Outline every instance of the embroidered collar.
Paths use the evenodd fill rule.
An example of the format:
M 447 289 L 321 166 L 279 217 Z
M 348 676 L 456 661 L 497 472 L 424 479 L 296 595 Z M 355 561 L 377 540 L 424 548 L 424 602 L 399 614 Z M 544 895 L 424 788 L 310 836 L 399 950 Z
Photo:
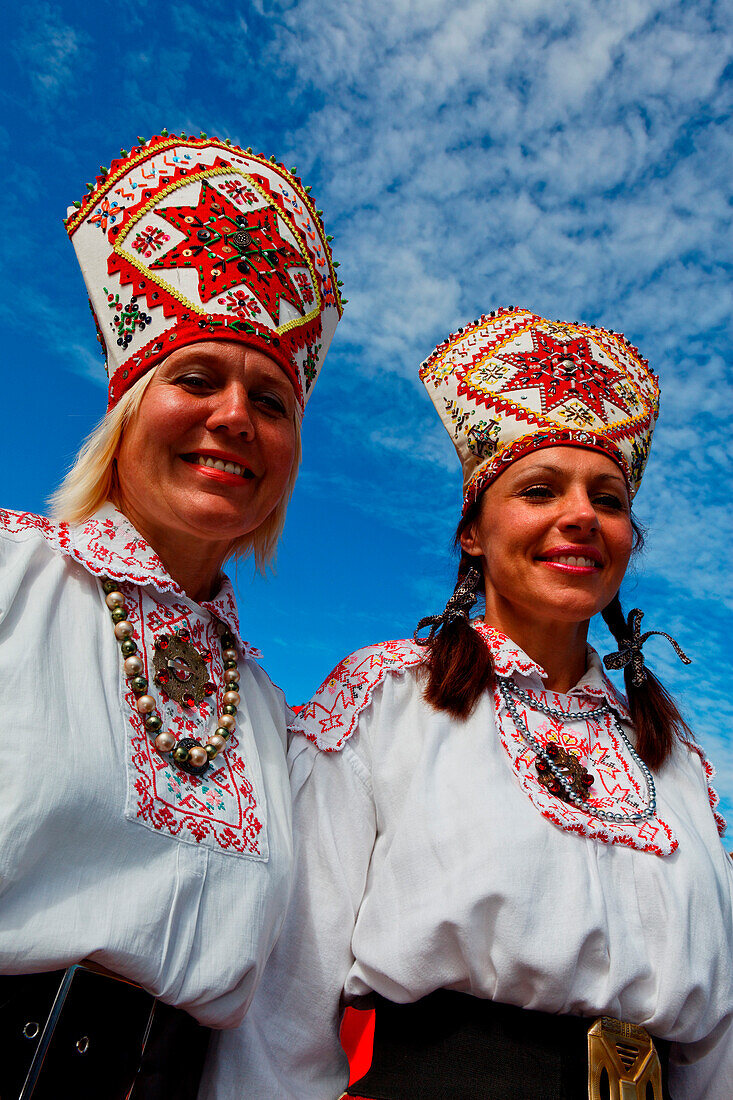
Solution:
M 191 604 L 202 608 L 222 621 L 238 640 L 244 656 L 260 657 L 259 652 L 242 639 L 233 587 L 226 574 L 220 574 L 220 587 L 214 599 L 196 604 L 168 574 L 159 558 L 126 517 L 108 501 L 85 523 L 74 525 L 53 522 L 45 517 L 3 510 L 1 518 L 7 530 L 36 530 L 59 552 L 74 559 L 95 577 L 107 576 L 114 580 L 127 581 L 142 586 L 152 586 L 160 592 L 170 593 Z
M 546 690 L 542 682 L 547 679 L 547 673 L 509 638 L 481 620 L 472 620 L 472 624 L 491 650 L 496 674 L 503 677 L 509 677 L 516 673 L 540 681 L 535 686 L 541 690 Z M 587 669 L 577 684 L 567 693 L 567 697 L 590 697 L 606 701 L 622 720 L 628 721 L 630 717 L 626 701 L 604 673 L 600 658 L 592 646 L 587 646 Z

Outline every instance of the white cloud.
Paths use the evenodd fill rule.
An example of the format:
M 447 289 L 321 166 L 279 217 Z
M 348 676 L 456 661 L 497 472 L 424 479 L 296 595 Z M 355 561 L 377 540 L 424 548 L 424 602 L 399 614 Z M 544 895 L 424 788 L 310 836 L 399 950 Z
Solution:
M 50 3 L 41 3 L 26 11 L 22 28 L 15 41 L 14 51 L 34 89 L 42 98 L 53 97 L 66 85 L 80 64 L 80 50 L 88 41 L 88 36 L 65 22 L 58 7 Z

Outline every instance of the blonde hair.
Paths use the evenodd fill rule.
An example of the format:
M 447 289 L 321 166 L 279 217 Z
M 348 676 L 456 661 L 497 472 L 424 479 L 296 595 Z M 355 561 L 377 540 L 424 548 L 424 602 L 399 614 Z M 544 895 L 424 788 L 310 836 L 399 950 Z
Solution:
M 121 499 L 117 474 L 116 459 L 125 429 L 136 417 L 147 389 L 157 371 L 156 366 L 133 384 L 112 409 L 108 411 L 83 444 L 73 465 L 59 487 L 48 499 L 49 514 L 55 521 L 76 524 L 85 523 L 107 500 L 119 508 Z M 301 414 L 296 402 L 294 417 L 295 441 L 293 462 L 283 495 L 275 508 L 259 527 L 232 542 L 227 556 L 241 559 L 252 555 L 259 572 L 264 573 L 268 565 L 274 564 L 277 546 L 283 530 L 288 506 L 297 477 L 302 456 Z

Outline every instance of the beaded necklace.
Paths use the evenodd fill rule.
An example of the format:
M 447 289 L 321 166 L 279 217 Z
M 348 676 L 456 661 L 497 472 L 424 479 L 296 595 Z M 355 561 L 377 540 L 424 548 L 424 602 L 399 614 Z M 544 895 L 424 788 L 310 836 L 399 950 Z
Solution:
M 564 792 L 562 797 L 590 815 L 607 822 L 622 824 L 648 821 L 656 812 L 656 789 L 651 771 L 635 750 L 610 706 L 604 701 L 599 707 L 583 712 L 565 712 L 548 706 L 532 696 L 509 679 L 497 676 L 497 683 L 500 693 L 517 730 L 523 739 L 534 752 Z M 643 776 L 646 785 L 647 807 L 638 813 L 620 814 L 599 809 L 577 792 L 575 785 L 562 768 L 553 754 L 534 737 L 530 733 L 528 727 L 519 714 L 512 695 L 516 697 L 527 706 L 544 714 L 548 717 L 559 721 L 586 720 L 611 715 L 617 732 Z
M 169 756 L 178 768 L 194 776 L 202 776 L 207 772 L 213 759 L 223 750 L 235 727 L 237 710 L 240 699 L 239 690 L 238 656 L 235 637 L 226 628 L 220 635 L 224 672 L 224 693 L 215 731 L 208 738 L 204 746 L 194 737 L 177 738 L 172 732 L 164 730 L 155 697 L 149 693 L 148 679 L 143 675 L 144 667 L 132 636 L 133 628 L 127 617 L 125 598 L 118 583 L 108 578 L 103 578 L 102 586 L 122 655 L 125 674 L 136 699 L 136 708 L 148 733 L 153 737 L 156 750 L 162 755 Z M 192 674 L 183 654 L 196 651 L 190 646 L 188 632 L 184 628 L 173 635 L 161 635 L 156 639 L 156 680 L 162 686 L 168 686 L 170 673 L 157 657 L 168 648 L 179 655 L 168 662 L 176 676 L 191 678 Z M 215 695 L 216 685 L 208 681 L 196 684 L 197 692 L 189 688 L 176 693 L 182 706 L 192 706 L 205 695 Z M 174 695 L 172 687 L 168 694 Z

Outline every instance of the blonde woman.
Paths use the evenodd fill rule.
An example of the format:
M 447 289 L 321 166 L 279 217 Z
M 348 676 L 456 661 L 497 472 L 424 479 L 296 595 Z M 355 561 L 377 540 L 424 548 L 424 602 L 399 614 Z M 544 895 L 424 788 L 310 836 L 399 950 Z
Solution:
M 110 408 L 52 501 L 52 518 L 0 511 L 0 712 L 11 754 L 0 780 L 0 996 L 4 1041 L 0 1086 L 2 1097 L 61 1095 L 106 1098 L 194 1097 L 210 1027 L 230 1027 L 242 1019 L 282 921 L 290 885 L 292 846 L 285 745 L 287 706 L 242 637 L 233 590 L 221 567 L 232 555 L 252 555 L 262 569 L 274 554 L 300 461 L 300 418 L 342 309 L 323 226 L 300 180 L 282 166 L 213 138 L 176 138 L 163 133 L 114 162 L 67 220 L 106 352 Z

